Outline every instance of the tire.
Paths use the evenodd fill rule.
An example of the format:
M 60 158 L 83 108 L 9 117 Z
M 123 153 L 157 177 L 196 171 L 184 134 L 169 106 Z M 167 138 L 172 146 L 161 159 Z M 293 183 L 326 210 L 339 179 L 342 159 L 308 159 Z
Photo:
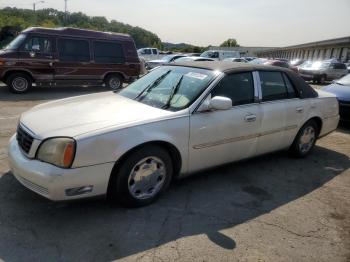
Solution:
M 18 94 L 22 94 L 28 91 L 32 86 L 32 81 L 30 77 L 26 74 L 22 73 L 14 73 L 10 75 L 9 76 L 6 81 L 8 87 L 10 92 Z
M 308 155 L 313 149 L 315 145 L 318 136 L 319 130 L 318 126 L 314 120 L 309 120 L 309 121 L 305 123 L 301 129 L 300 129 L 289 150 L 293 157 L 302 158 Z
M 105 80 L 105 84 L 107 88 L 114 91 L 119 89 L 122 88 L 123 82 L 123 80 L 120 75 L 114 74 L 112 75 L 107 76 Z
M 126 207 L 139 207 L 148 205 L 156 201 L 163 192 L 169 187 L 173 172 L 173 166 L 171 158 L 168 152 L 161 147 L 154 145 L 150 145 L 141 148 L 133 152 L 124 159 L 119 166 L 112 171 L 107 197 L 113 203 L 119 202 L 118 203 Z M 151 170 L 156 170 L 155 172 Z
M 320 81 L 319 79 L 320 84 L 325 84 L 326 80 L 327 80 L 327 76 L 325 75 L 321 75 L 320 77 Z

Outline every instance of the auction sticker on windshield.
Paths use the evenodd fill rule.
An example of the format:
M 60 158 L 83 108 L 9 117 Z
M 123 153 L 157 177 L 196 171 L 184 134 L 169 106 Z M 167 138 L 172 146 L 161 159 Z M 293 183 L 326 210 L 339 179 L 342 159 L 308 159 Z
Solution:
M 203 80 L 207 78 L 208 77 L 207 75 L 193 72 L 190 72 L 186 74 L 186 76 L 194 78 L 201 80 Z

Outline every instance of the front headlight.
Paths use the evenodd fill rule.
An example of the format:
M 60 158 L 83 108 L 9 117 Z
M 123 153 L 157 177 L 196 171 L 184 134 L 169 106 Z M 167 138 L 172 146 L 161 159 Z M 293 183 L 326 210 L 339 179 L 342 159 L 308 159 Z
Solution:
M 59 167 L 68 168 L 72 165 L 75 155 L 76 143 L 74 139 L 70 138 L 52 138 L 44 141 L 40 146 L 37 155 L 37 159 L 57 166 Z

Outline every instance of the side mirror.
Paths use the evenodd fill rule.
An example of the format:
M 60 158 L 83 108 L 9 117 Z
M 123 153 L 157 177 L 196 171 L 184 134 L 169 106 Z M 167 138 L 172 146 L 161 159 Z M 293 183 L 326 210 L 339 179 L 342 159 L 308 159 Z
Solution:
M 232 108 L 232 100 L 229 98 L 220 96 L 216 96 L 212 98 L 211 99 L 211 95 L 209 95 L 206 99 L 201 105 L 198 109 L 198 112 L 204 112 L 214 110 L 227 110 Z
M 230 98 L 219 96 L 214 96 L 210 101 L 210 108 L 214 110 L 227 110 L 232 108 L 232 100 Z

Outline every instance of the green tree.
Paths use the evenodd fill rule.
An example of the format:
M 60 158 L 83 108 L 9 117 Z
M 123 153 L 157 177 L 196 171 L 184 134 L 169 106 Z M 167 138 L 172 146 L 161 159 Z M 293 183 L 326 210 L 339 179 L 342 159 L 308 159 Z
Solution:
M 220 46 L 221 47 L 239 47 L 238 43 L 237 43 L 236 39 L 232 38 L 229 39 L 223 42 Z

